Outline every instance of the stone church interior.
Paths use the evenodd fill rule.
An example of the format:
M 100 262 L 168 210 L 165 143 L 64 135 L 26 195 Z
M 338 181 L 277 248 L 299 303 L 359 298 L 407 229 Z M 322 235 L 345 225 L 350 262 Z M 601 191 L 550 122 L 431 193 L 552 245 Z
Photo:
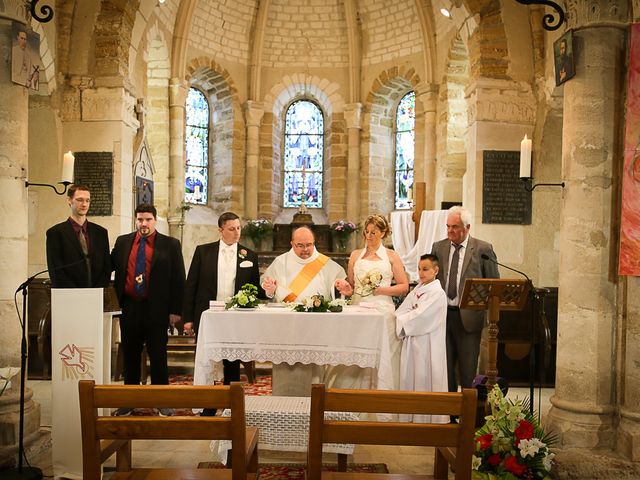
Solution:
M 470 236 L 490 242 L 500 263 L 500 278 L 522 279 L 521 271 L 543 292 L 546 328 L 531 348 L 529 341 L 541 312 L 501 312 L 497 345 L 497 373 L 528 396 L 532 363 L 536 386 L 547 392 L 539 423 L 555 435 L 553 478 L 605 479 L 640 478 L 640 95 L 640 1 L 636 0 L 224 0 L 0 0 L 0 185 L 8 189 L 0 209 L 0 322 L 0 368 L 21 366 L 21 294 L 15 291 L 28 277 L 47 270 L 46 230 L 70 216 L 64 190 L 69 182 L 89 184 L 92 198 L 88 219 L 108 230 L 111 249 L 117 237 L 135 231 L 135 206 L 151 202 L 157 209 L 157 231 L 179 240 L 187 271 L 197 246 L 219 240 L 218 216 L 234 211 L 244 224 L 266 219 L 267 235 L 242 236 L 241 242 L 259 253 L 261 271 L 290 247 L 291 230 L 301 216 L 314 227 L 317 248 L 346 268 L 350 252 L 365 245 L 361 229 L 342 237 L 335 227 L 341 221 L 358 226 L 371 214 L 383 215 L 393 227 L 384 244 L 401 255 L 414 283 L 417 259 L 448 234 L 441 213 L 458 204 L 472 213 Z M 51 437 L 51 363 L 59 354 L 51 349 L 50 283 L 45 272 L 30 282 L 25 326 L 29 353 L 24 416 L 24 448 L 29 462 L 53 476 Z M 0 476 L 19 461 L 20 375 L 13 369 L 11 387 L 0 393 Z M 430 471 L 434 451 L 356 447 L 355 461 Z M 207 441 L 182 447 L 190 464 L 213 461 Z M 14 63 L 22 31 L 26 32 L 26 56 L 32 75 L 20 81 Z M 169 359 L 192 374 L 194 343 Z M 156 466 L 182 462 L 180 452 L 141 455 Z M 273 461 L 307 461 L 282 455 Z M 256 364 L 258 374 L 271 366 Z

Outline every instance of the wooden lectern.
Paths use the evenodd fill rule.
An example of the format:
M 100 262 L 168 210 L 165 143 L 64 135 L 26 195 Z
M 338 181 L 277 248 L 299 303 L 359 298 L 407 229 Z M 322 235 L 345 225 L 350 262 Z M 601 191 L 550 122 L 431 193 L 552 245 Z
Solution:
M 460 304 L 460 309 L 481 310 L 488 310 L 488 360 L 486 373 L 487 377 L 487 393 L 491 390 L 495 384 L 498 372 L 497 367 L 498 325 L 500 311 L 518 311 L 523 310 L 528 299 L 530 284 L 529 280 L 515 279 L 497 279 L 471 278 L 466 280 Z

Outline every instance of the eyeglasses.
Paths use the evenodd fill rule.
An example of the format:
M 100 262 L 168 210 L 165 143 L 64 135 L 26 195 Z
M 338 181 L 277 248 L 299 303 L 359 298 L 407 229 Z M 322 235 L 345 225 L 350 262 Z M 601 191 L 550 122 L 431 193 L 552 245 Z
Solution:
M 302 243 L 295 243 L 294 246 L 295 247 L 302 250 L 303 249 L 309 249 L 313 247 L 314 245 L 314 243 L 301 244 Z

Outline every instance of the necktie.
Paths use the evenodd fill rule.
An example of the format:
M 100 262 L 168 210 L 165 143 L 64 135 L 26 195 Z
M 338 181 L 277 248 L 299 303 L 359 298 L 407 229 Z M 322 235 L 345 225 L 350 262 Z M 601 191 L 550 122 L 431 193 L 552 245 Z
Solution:
M 453 244 L 455 250 L 452 259 L 448 279 L 447 296 L 451 299 L 456 298 L 457 294 L 457 278 L 458 274 L 459 254 L 460 248 L 461 250 L 461 245 Z
M 87 269 L 87 286 L 92 287 L 91 271 L 91 267 L 87 243 L 85 235 L 82 229 L 78 233 L 79 244 L 80 242 L 81 249 L 85 258 L 86 265 Z
M 85 235 L 84 234 L 83 230 L 80 230 L 78 236 L 79 242 L 83 253 L 86 257 L 88 254 L 88 247 Z
M 146 237 L 141 236 L 139 242 L 138 249 L 136 257 L 135 269 L 134 286 L 135 292 L 139 295 L 144 295 L 146 288 Z
M 232 263 L 233 259 L 233 252 L 231 248 L 225 248 L 223 253 L 225 260 L 225 262 L 229 265 Z

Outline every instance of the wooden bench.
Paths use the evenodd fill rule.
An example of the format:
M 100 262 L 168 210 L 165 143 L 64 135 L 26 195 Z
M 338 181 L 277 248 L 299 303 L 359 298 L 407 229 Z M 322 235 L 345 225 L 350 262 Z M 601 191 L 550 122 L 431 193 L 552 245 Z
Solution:
M 322 443 L 351 443 L 358 444 L 436 446 L 434 475 L 366 474 L 368 480 L 378 480 L 391 478 L 412 480 L 429 478 L 444 479 L 448 477 L 448 459 L 438 447 L 455 447 L 456 451 L 454 470 L 456 479 L 471 479 L 471 459 L 474 449 L 474 429 L 477 394 L 476 389 L 467 389 L 454 393 L 327 389 L 322 385 L 316 385 L 312 387 L 307 476 L 308 480 L 332 479 L 351 480 L 362 477 L 361 473 L 339 472 L 322 472 Z M 369 421 L 347 421 L 331 420 L 325 417 L 325 413 L 334 411 L 385 414 L 459 415 L 459 423 L 442 424 Z
M 135 479 L 172 480 L 176 478 L 242 480 L 256 477 L 258 464 L 257 446 L 258 442 L 258 432 L 256 428 L 246 428 L 245 417 L 244 392 L 240 383 L 234 383 L 230 386 L 147 386 L 95 385 L 94 381 L 80 380 L 79 387 L 82 436 L 83 480 L 99 480 L 101 476 L 101 465 L 115 453 L 117 472 L 110 477 L 114 480 Z M 219 439 L 231 439 L 232 445 L 232 469 L 132 469 L 131 452 L 131 442 L 135 439 L 214 440 Z M 109 409 L 118 407 L 169 408 L 231 408 L 232 417 L 179 417 L 133 416 L 121 417 L 101 416 L 98 409 Z

